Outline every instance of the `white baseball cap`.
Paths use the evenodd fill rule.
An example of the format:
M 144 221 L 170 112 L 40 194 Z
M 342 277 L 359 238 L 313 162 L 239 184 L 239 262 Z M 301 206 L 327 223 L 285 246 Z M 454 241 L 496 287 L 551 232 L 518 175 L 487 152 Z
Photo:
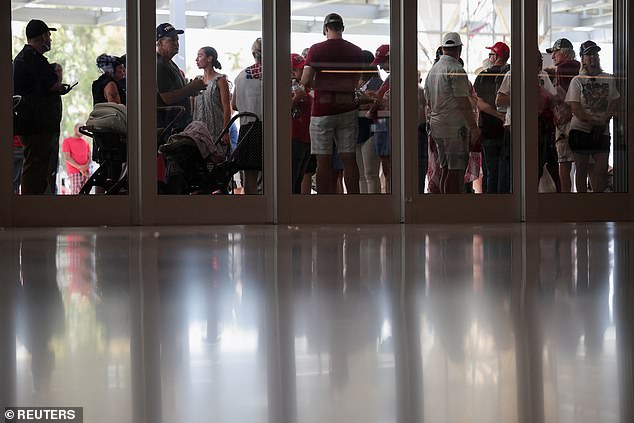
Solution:
M 442 41 L 442 46 L 440 47 L 447 48 L 461 46 L 463 45 L 459 34 L 455 32 L 450 32 L 446 34 L 445 34 Z

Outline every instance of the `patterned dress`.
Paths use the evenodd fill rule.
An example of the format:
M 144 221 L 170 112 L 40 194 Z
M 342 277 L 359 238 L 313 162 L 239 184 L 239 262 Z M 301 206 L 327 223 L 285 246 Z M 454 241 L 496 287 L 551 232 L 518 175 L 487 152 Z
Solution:
M 224 113 L 221 99 L 220 90 L 217 83 L 218 79 L 227 75 L 219 74 L 209 81 L 206 89 L 194 98 L 193 120 L 201 121 L 205 123 L 212 137 L 215 142 L 224 128 Z

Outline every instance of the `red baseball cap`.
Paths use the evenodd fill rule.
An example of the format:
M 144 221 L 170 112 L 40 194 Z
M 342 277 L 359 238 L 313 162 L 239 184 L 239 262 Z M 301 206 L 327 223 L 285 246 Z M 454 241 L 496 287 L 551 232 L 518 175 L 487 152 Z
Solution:
M 485 48 L 489 49 L 495 54 L 502 57 L 509 58 L 510 56 L 510 49 L 508 45 L 503 42 L 496 42 L 493 46 Z
M 389 61 L 389 52 L 390 48 L 389 44 L 383 44 L 376 50 L 375 57 L 372 63 L 371 62 L 371 66 L 376 66 L 380 64 L 382 64 L 388 61 Z
M 301 55 L 294 53 L 292 53 L 290 58 L 291 62 L 291 68 L 295 70 L 299 70 L 303 69 L 305 61 L 305 59 Z

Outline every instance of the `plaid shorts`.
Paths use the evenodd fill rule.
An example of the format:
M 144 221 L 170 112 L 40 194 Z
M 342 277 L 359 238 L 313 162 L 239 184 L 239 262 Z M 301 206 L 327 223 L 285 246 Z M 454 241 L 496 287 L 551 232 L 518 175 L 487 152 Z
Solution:
M 70 174 L 68 175 L 70 194 L 74 195 L 78 194 L 82 187 L 88 179 L 88 177 L 83 175 L 81 172 Z

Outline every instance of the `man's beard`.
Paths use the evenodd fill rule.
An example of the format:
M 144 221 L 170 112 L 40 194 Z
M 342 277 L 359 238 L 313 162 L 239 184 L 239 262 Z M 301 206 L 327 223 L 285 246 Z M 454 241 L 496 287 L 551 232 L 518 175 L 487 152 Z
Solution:
M 42 53 L 47 52 L 51 50 L 51 45 L 46 43 L 43 43 L 42 46 Z

